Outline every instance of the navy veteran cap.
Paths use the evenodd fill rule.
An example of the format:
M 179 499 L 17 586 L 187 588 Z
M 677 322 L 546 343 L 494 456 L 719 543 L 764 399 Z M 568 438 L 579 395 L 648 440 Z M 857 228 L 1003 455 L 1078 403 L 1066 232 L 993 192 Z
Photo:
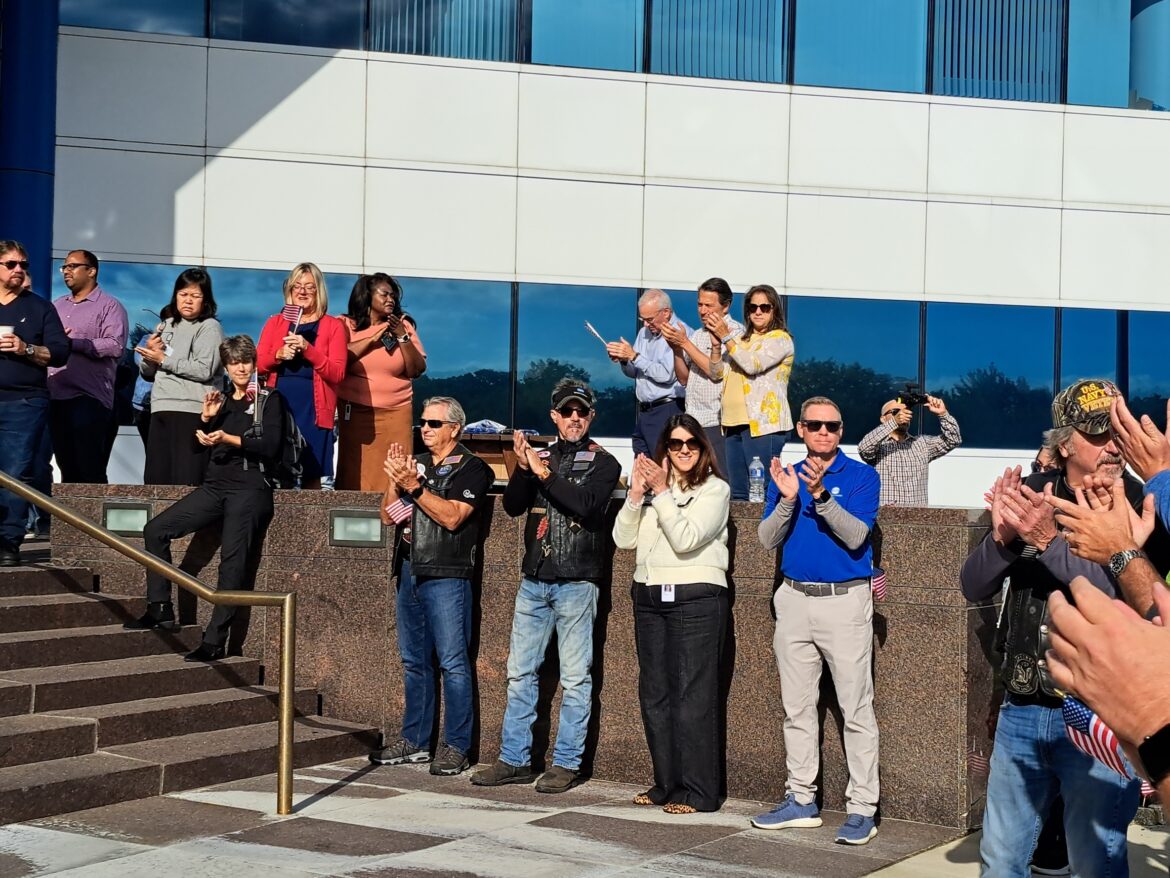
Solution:
M 1103 379 L 1081 380 L 1063 390 L 1055 397 L 1052 406 L 1053 426 L 1057 428 L 1071 426 L 1089 435 L 1098 435 L 1110 430 L 1110 413 L 1113 400 L 1122 396 L 1114 383 Z

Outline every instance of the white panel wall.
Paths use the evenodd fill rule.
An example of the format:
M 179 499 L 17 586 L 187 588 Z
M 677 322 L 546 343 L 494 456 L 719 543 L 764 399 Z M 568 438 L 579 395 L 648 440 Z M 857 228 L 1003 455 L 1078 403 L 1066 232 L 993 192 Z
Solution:
M 1063 219 L 1062 272 L 1064 299 L 1073 304 L 1091 304 L 1105 307 L 1144 306 L 1166 310 L 1170 302 L 1165 255 L 1170 252 L 1170 215 L 1149 215 L 1099 211 L 1065 211 Z
M 1070 115 L 1066 125 L 1065 141 L 1066 183 L 1065 198 L 1071 201 L 1116 203 L 1120 204 L 1170 206 L 1170 120 L 1165 113 L 1151 113 L 1135 118 L 1088 114 Z

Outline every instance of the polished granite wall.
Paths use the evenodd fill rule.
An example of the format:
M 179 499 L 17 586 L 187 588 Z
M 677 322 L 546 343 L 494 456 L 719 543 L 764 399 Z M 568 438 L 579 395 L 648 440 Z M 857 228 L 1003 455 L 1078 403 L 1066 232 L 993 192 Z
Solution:
M 889 596 L 874 606 L 876 707 L 881 733 L 882 814 L 963 829 L 977 826 L 981 819 L 990 746 L 988 717 L 993 698 L 989 645 L 995 621 L 994 608 L 969 606 L 959 593 L 958 574 L 964 557 L 986 531 L 985 514 L 970 509 L 886 509 L 879 518 L 881 553 L 889 578 Z M 393 584 L 388 572 L 391 549 L 329 546 L 329 509 L 373 509 L 379 499 L 370 493 L 277 492 L 277 512 L 269 532 L 256 587 L 271 591 L 297 589 L 299 603 L 297 668 L 299 681 L 321 690 L 325 715 L 379 724 L 396 735 L 402 707 L 401 676 L 395 650 Z M 783 794 L 782 704 L 773 654 L 771 605 L 776 560 L 754 538 L 760 506 L 736 502 L 732 508 L 732 630 L 723 659 L 727 688 L 727 783 L 730 796 L 773 801 Z M 638 708 L 630 594 L 633 552 L 616 552 L 611 585 L 604 583 L 596 632 L 595 711 L 586 759 L 597 777 L 649 784 L 649 764 Z M 506 694 L 506 664 L 512 608 L 521 552 L 521 522 L 507 518 L 497 502 L 486 519 L 482 574 L 476 584 L 474 651 L 479 704 L 476 757 L 485 762 L 496 756 Z M 69 527 L 53 525 L 53 559 L 79 561 L 98 572 L 104 592 L 134 592 L 144 587 L 142 569 Z M 161 487 L 56 485 L 53 495 L 94 520 L 100 520 L 103 500 L 149 500 L 158 513 L 185 490 Z M 824 806 L 843 808 L 846 774 L 839 721 L 826 668 L 824 689 Z M 278 612 L 257 611 L 248 622 L 241 648 L 275 670 L 279 637 Z M 175 545 L 175 560 L 211 584 L 216 583 L 216 534 L 205 534 Z M 536 733 L 538 754 L 556 727 L 555 654 Z M 203 621 L 209 611 L 185 600 L 179 608 L 189 619 Z

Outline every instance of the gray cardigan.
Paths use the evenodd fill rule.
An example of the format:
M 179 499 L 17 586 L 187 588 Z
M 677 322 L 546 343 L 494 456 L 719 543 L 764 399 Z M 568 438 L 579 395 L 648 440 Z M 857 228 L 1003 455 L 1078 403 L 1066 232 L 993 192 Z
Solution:
M 168 319 L 162 324 L 160 330 L 163 341 L 171 350 L 159 367 L 143 359 L 139 366 L 142 377 L 154 383 L 151 395 L 151 411 L 201 413 L 204 394 L 213 388 L 221 372 L 219 347 L 224 337 L 221 325 L 214 317 L 198 321 Z

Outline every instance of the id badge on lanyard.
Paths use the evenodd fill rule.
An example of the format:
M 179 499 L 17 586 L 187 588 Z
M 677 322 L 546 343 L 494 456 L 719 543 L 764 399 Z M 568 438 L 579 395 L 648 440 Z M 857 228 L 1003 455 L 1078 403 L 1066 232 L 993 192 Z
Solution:
M 663 584 L 661 587 L 661 602 L 675 602 L 675 586 L 672 584 Z

